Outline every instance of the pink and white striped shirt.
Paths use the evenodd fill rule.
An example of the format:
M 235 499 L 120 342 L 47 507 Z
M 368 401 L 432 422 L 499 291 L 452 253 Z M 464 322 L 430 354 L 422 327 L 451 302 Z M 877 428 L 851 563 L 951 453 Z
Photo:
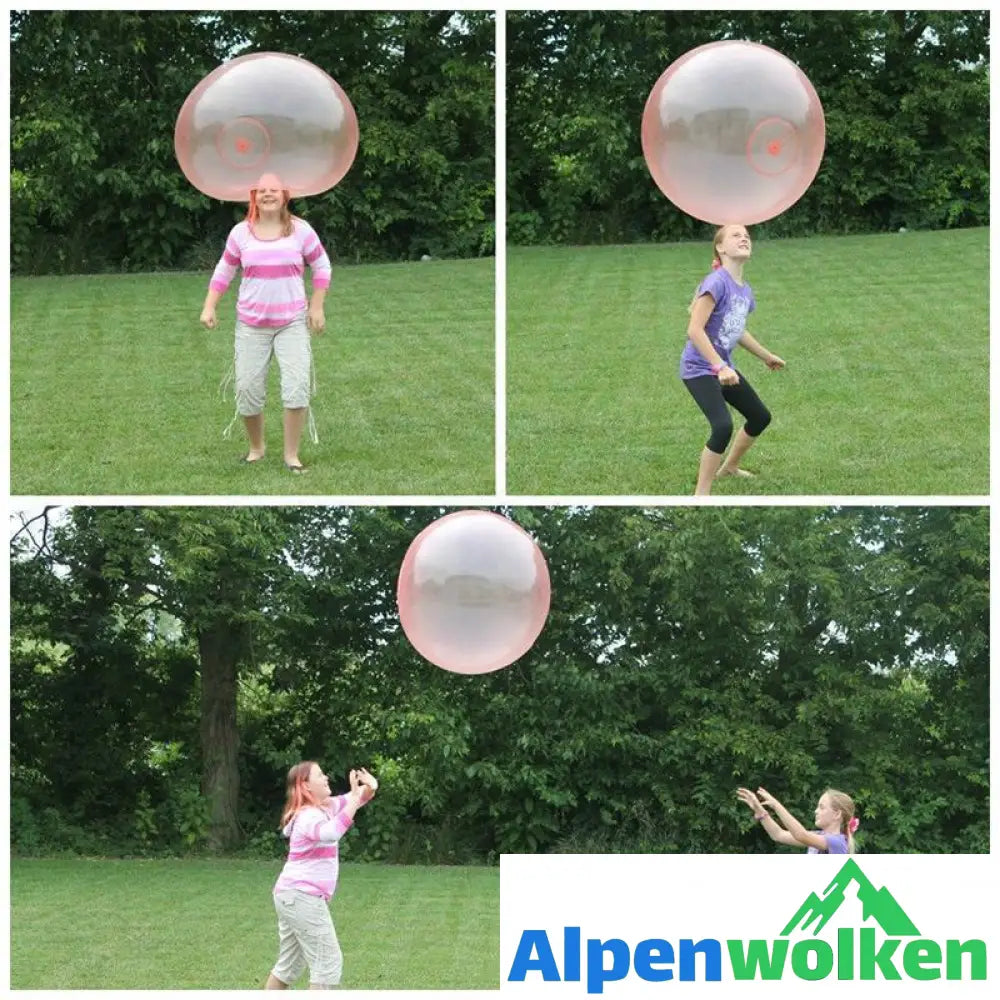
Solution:
M 328 288 L 331 278 L 331 262 L 314 229 L 302 219 L 293 218 L 293 231 L 290 236 L 267 240 L 257 239 L 246 221 L 238 223 L 229 234 L 224 252 L 210 280 L 210 288 L 222 294 L 226 291 L 238 267 L 242 267 L 243 275 L 238 294 L 237 317 L 243 323 L 257 327 L 281 327 L 302 316 L 306 310 L 306 296 L 303 276 L 306 263 L 311 267 L 313 288 Z
M 299 810 L 283 830 L 283 834 L 290 839 L 288 858 L 274 888 L 274 893 L 292 889 L 329 900 L 335 891 L 339 872 L 338 841 L 353 824 L 353 818 L 343 812 L 347 799 L 347 795 L 334 797 L 327 807 L 307 806 Z

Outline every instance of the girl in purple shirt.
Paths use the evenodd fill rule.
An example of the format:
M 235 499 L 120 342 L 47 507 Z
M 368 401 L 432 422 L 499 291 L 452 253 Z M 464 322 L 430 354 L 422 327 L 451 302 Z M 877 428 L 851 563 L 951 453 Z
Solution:
M 737 797 L 751 808 L 755 818 L 774 842 L 792 846 L 806 846 L 808 853 L 855 854 L 855 847 L 853 835 L 859 825 L 853 800 L 846 793 L 828 788 L 819 799 L 814 815 L 815 831 L 808 831 L 776 798 L 760 787 L 755 794 L 747 788 L 738 788 Z M 772 809 L 781 825 L 766 811 Z
M 745 325 L 748 314 L 756 308 L 752 289 L 743 279 L 743 267 L 753 251 L 751 241 L 745 226 L 734 224 L 720 227 L 714 237 L 713 271 L 700 284 L 691 305 L 687 343 L 681 357 L 679 376 L 709 421 L 711 433 L 700 459 L 695 495 L 709 495 L 714 478 L 725 476 L 748 476 L 752 474 L 739 467 L 742 457 L 771 421 L 771 415 L 745 377 L 733 364 L 731 352 L 738 343 L 759 358 L 773 371 L 786 366 L 782 359 L 766 349 L 747 332 Z M 725 462 L 723 456 L 732 436 L 733 423 L 727 404 L 733 406 L 745 419 L 745 425 L 738 433 Z

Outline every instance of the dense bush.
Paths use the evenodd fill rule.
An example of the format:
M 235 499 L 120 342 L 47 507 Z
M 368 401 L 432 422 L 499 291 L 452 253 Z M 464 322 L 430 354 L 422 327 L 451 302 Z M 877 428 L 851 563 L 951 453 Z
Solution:
M 768 44 L 795 61 L 812 81 L 824 106 L 827 132 L 823 166 L 809 191 L 794 207 L 756 230 L 777 236 L 976 226 L 989 224 L 988 114 L 989 100 L 989 13 L 985 11 L 585 11 L 545 10 L 508 13 L 507 187 L 510 243 L 598 243 L 685 239 L 703 235 L 706 228 L 671 205 L 652 182 L 641 153 L 640 124 L 646 97 L 662 71 L 685 51 L 714 41 L 735 38 Z
M 583 851 L 756 852 L 773 850 L 733 795 L 739 784 L 763 784 L 805 819 L 827 785 L 852 792 L 861 810 L 861 849 L 876 852 L 984 852 L 989 850 L 988 511 L 972 508 L 805 508 L 516 510 L 546 551 L 554 586 L 552 613 L 535 648 L 511 668 L 475 679 L 446 673 L 423 662 L 400 634 L 392 597 L 400 560 L 414 534 L 441 512 L 433 509 L 243 508 L 76 508 L 42 551 L 17 538 L 11 575 L 12 845 L 18 853 L 172 853 L 210 850 L 214 843 L 265 857 L 281 856 L 278 827 L 287 768 L 300 759 L 318 759 L 341 791 L 350 766 L 368 765 L 383 785 L 344 843 L 345 857 L 400 862 L 495 860 L 501 853 Z M 208 610 L 253 622 L 239 667 L 235 711 L 238 773 L 218 780 L 219 737 L 199 733 L 199 700 L 215 666 L 196 651 Z M 236 836 L 213 836 L 231 819 L 214 802 L 231 793 L 237 801 Z
M 347 178 L 331 192 L 292 205 L 319 230 L 333 257 L 347 262 L 489 255 L 493 249 L 494 159 L 494 26 L 491 12 L 416 11 L 220 12 L 32 11 L 11 13 L 11 261 L 15 274 L 209 268 L 220 256 L 226 233 L 246 209 L 211 201 L 190 186 L 176 164 L 172 140 L 176 115 L 190 90 L 222 61 L 250 51 L 281 51 L 301 55 L 325 69 L 344 87 L 358 112 L 361 130 L 360 152 Z

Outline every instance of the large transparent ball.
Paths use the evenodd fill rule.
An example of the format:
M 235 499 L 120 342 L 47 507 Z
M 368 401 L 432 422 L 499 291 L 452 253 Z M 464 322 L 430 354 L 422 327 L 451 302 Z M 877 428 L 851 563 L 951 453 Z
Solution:
M 463 674 L 482 674 L 506 667 L 529 651 L 544 626 L 550 604 L 550 583 L 546 562 L 536 543 L 523 529 L 506 518 L 490 512 L 470 510 L 444 516 L 423 530 L 409 546 L 398 577 L 397 596 L 402 629 L 419 654 L 440 668 Z
M 217 68 L 196 86 L 182 105 L 175 127 L 175 151 L 180 167 L 191 184 L 210 197 L 231 201 L 247 201 L 249 190 L 263 173 L 276 173 L 295 196 L 317 195 L 335 186 L 347 173 L 358 150 L 358 121 L 353 107 L 341 87 L 321 69 L 300 57 L 268 52 L 241 56 Z
M 791 207 L 806 191 L 818 172 L 825 146 L 825 123 L 821 103 L 810 81 L 793 62 L 768 46 L 742 41 L 723 41 L 693 49 L 672 63 L 654 84 L 642 118 L 642 149 L 656 185 L 677 207 L 697 219 L 717 225 L 736 223 L 749 225 L 770 219 Z

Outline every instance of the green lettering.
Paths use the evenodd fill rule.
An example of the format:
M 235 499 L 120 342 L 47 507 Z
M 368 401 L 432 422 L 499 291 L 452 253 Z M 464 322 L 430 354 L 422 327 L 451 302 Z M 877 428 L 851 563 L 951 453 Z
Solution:
M 875 972 L 876 965 L 885 980 L 900 980 L 901 976 L 892 962 L 892 956 L 900 943 L 899 939 L 887 939 L 878 950 L 875 950 L 875 932 L 873 928 L 861 928 L 860 933 L 860 977 L 863 981 L 876 979 Z
M 758 978 L 765 980 L 777 980 L 781 978 L 787 954 L 789 943 L 787 939 L 782 939 L 772 942 L 762 939 L 753 939 L 744 943 L 742 940 L 729 939 L 727 943 L 734 978 L 738 980 L 752 980 Z
M 826 978 L 832 970 L 834 964 L 833 949 L 828 942 L 821 940 L 804 940 L 796 943 L 793 948 L 791 958 L 793 972 L 798 978 L 813 981 Z M 814 961 L 810 963 L 810 956 L 814 956 Z
M 854 939 L 853 930 L 846 928 L 839 928 L 837 938 L 838 944 L 837 948 L 838 980 L 852 980 L 854 976 Z
M 970 980 L 986 980 L 986 946 L 984 940 L 974 939 L 964 942 L 949 939 L 946 943 L 946 977 L 949 981 L 962 979 L 962 955 L 970 955 Z
M 932 980 L 939 979 L 941 975 L 940 967 L 942 956 L 940 945 L 933 941 L 924 939 L 910 941 L 904 948 L 903 961 L 903 969 L 909 977 L 916 980 Z

